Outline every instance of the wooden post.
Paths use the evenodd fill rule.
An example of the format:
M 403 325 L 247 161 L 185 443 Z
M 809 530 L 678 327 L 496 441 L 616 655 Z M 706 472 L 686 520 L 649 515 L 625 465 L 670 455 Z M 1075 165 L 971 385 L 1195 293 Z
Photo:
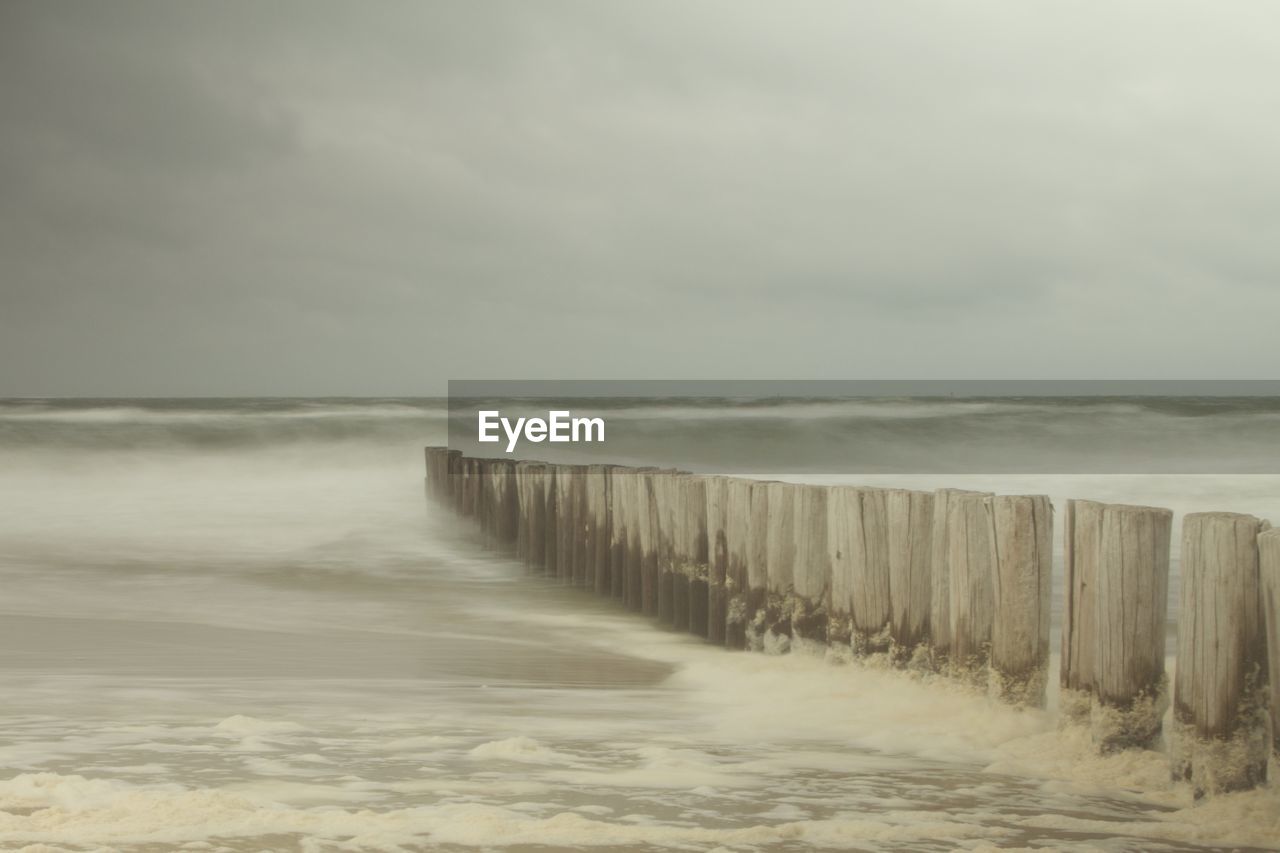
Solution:
M 890 647 L 890 626 L 892 615 L 890 598 L 888 521 L 887 514 L 887 489 L 859 488 L 854 503 L 855 514 L 850 518 L 850 580 L 852 596 L 852 646 L 855 654 L 863 655 L 889 652 Z
M 986 673 L 990 652 L 994 595 L 992 578 L 994 554 L 990 499 L 981 495 L 953 494 L 948 502 L 947 537 L 947 555 L 950 571 L 951 658 L 949 669 L 956 677 L 976 683 L 986 684 Z
M 658 587 L 658 524 L 660 508 L 658 502 L 659 480 L 673 476 L 670 470 L 641 472 L 639 477 L 641 518 L 639 526 L 641 558 L 640 568 L 641 592 L 640 601 L 642 614 L 651 617 L 657 617 Z
M 587 493 L 588 477 L 588 465 L 574 465 L 571 486 L 571 497 L 574 508 L 574 526 L 571 534 L 573 551 L 572 568 L 572 584 L 579 587 L 594 587 L 594 580 L 590 575 L 590 564 L 589 557 L 592 548 L 591 541 L 593 522 Z
M 729 599 L 728 584 L 729 548 L 728 540 L 729 478 L 721 476 L 706 477 L 708 565 L 709 570 L 708 593 L 707 638 L 710 642 L 720 645 L 726 645 Z
M 444 494 L 444 500 L 454 512 L 462 513 L 462 451 L 448 451 L 448 461 L 444 463 L 448 468 L 449 480 L 448 487 Z
M 610 508 L 610 586 L 609 593 L 612 598 L 625 602 L 627 589 L 627 561 L 629 529 L 632 522 L 629 495 L 635 468 L 616 466 L 610 470 L 609 478 Z
M 793 575 L 794 601 L 791 618 L 793 635 L 793 644 L 811 652 L 825 651 L 829 616 L 832 572 L 831 556 L 828 545 L 828 502 L 830 490 L 827 486 L 796 485 L 795 550 Z
M 447 481 L 447 447 L 429 446 L 424 449 L 427 486 L 427 492 L 434 500 L 439 500 L 444 493 L 444 485 Z
M 680 489 L 683 493 L 684 533 L 679 574 L 683 574 L 686 593 L 684 621 L 688 631 L 698 636 L 706 637 L 709 602 L 708 572 L 709 554 L 707 530 L 707 479 L 702 476 L 685 476 L 680 482 Z
M 739 478 L 729 478 L 727 484 L 725 518 L 725 533 L 728 545 L 728 565 L 725 583 L 726 603 L 726 647 L 733 649 L 745 649 L 747 645 L 747 625 L 750 620 L 748 604 L 748 568 L 752 538 L 752 481 Z
M 544 553 L 540 563 L 543 575 L 555 577 L 559 558 L 558 551 L 559 538 L 558 533 L 559 519 L 558 491 L 557 483 L 559 466 L 552 464 L 546 464 L 543 472 L 542 479 L 544 533 L 542 537 L 544 544 Z
M 951 622 L 951 597 L 948 522 L 950 504 L 953 498 L 963 495 L 983 495 L 990 494 L 958 489 L 938 489 L 934 493 L 933 528 L 931 546 L 931 595 L 929 627 L 930 631 L 930 662 L 933 669 L 942 673 L 949 668 L 952 649 Z
M 1064 518 L 1064 606 L 1061 641 L 1060 688 L 1059 707 L 1064 718 L 1073 722 L 1084 722 L 1090 717 L 1098 656 L 1098 578 L 1104 504 L 1085 500 L 1067 500 Z
M 764 481 L 751 481 L 751 521 L 749 527 L 750 541 L 748 549 L 746 603 L 747 647 L 753 651 L 763 651 L 767 627 L 767 605 L 769 581 L 768 565 L 770 534 L 769 512 L 771 483 Z
M 628 608 L 634 611 L 643 611 L 644 574 L 644 547 L 649 537 L 648 478 L 650 469 L 631 469 L 625 488 L 628 518 L 628 535 L 625 567 L 626 587 L 624 598 Z
M 843 486 L 833 486 L 828 493 L 828 555 L 832 573 L 827 632 L 829 649 L 838 660 L 852 653 L 852 609 L 853 591 L 852 568 L 853 526 L 861 524 L 861 504 L 858 488 Z
M 546 557 L 546 533 L 547 473 L 550 467 L 540 462 L 530 462 L 524 469 L 526 480 L 525 494 L 526 498 L 527 516 L 526 520 L 527 536 L 525 560 L 527 567 L 532 571 L 542 571 Z
M 492 465 L 494 492 L 494 508 L 493 531 L 494 540 L 501 549 L 507 550 L 513 549 L 516 543 L 519 511 L 517 489 L 515 460 L 506 459 L 493 461 Z
M 994 562 L 992 568 L 993 599 L 990 687 L 996 697 L 1013 704 L 1043 708 L 1048 674 L 1052 563 L 1053 506 L 1046 495 L 996 496 L 988 499 L 993 528 Z
M 521 460 L 513 464 L 513 477 L 515 501 L 515 527 L 514 550 L 515 556 L 523 562 L 527 560 L 528 544 L 528 536 L 529 532 L 527 527 L 529 515 L 528 498 L 528 469 L 531 463 L 527 461 Z
M 612 466 L 592 464 L 588 469 L 588 492 L 592 523 L 592 534 L 590 559 L 592 586 L 597 595 L 604 596 L 609 595 L 610 585 L 610 553 L 611 545 L 609 504 L 610 500 L 610 490 L 609 479 Z
M 1265 642 L 1260 601 L 1258 553 L 1258 536 L 1268 525 L 1253 516 L 1221 512 L 1189 514 L 1183 520 L 1181 567 L 1182 598 L 1179 625 L 1171 758 L 1173 779 L 1191 781 L 1196 796 L 1252 788 L 1265 780 L 1268 756 L 1266 746 Z
M 768 512 L 767 525 L 767 594 L 765 612 L 764 651 L 772 653 L 784 653 L 790 650 L 792 631 L 791 617 L 792 613 L 795 552 L 795 526 L 796 486 L 790 483 L 770 482 L 766 487 Z
M 575 484 L 577 477 L 574 464 L 557 464 L 556 470 L 557 532 L 557 563 L 554 575 L 566 584 L 572 584 L 574 577 L 575 537 L 579 508 L 576 501 Z
M 1280 767 L 1280 529 L 1266 531 L 1259 536 L 1260 570 L 1263 597 L 1262 602 L 1267 642 L 1268 677 L 1270 700 L 1270 723 L 1273 755 Z
M 1163 717 L 1169 701 L 1165 668 L 1165 648 L 1172 511 L 1160 508 L 1104 504 L 1096 576 L 1096 662 L 1091 713 L 1092 740 L 1103 753 L 1131 747 L 1154 748 L 1160 739 Z
M 673 474 L 656 479 L 655 486 L 658 498 L 658 580 L 657 619 L 676 630 L 686 630 L 688 626 L 688 581 L 682 570 L 686 535 L 685 494 L 682 481 L 688 476 Z
M 932 579 L 934 508 L 934 495 L 929 492 L 895 489 L 886 494 L 888 535 L 889 595 L 891 606 L 891 635 L 894 660 L 901 665 L 906 664 L 923 665 L 926 661 L 930 635 L 930 620 L 932 605 Z
M 638 469 L 629 468 L 614 477 L 614 498 L 615 526 L 619 534 L 621 551 L 620 568 L 618 574 L 621 584 L 620 598 L 628 609 L 638 610 L 638 563 L 637 554 L 639 538 L 637 497 L 639 477 Z

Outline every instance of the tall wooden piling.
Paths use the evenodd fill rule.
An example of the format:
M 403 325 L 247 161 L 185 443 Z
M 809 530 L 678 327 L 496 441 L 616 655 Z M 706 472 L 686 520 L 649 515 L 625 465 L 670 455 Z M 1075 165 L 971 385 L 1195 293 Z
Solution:
M 626 501 L 628 516 L 627 528 L 628 532 L 627 549 L 625 564 L 625 587 L 624 600 L 628 608 L 635 611 L 644 611 L 644 596 L 645 548 L 651 537 L 649 530 L 649 514 L 648 483 L 653 469 L 633 469 L 626 478 Z
M 1105 503 L 1085 500 L 1067 500 L 1064 516 L 1064 607 L 1061 634 L 1060 688 L 1059 701 L 1060 711 L 1066 720 L 1084 723 L 1090 716 L 1096 679 L 1098 628 L 1098 576 Z
M 728 549 L 728 562 L 725 584 L 726 607 L 725 616 L 725 645 L 732 649 L 745 649 L 747 645 L 747 628 L 749 620 L 748 593 L 748 568 L 752 538 L 751 530 L 753 521 L 752 506 L 752 481 L 740 478 L 728 478 L 725 501 L 725 533 Z
M 765 650 L 774 653 L 789 652 L 792 633 L 791 621 L 795 555 L 795 532 L 796 486 L 790 483 L 770 482 L 766 486 L 768 512 L 767 521 L 767 595 L 765 605 L 765 623 L 764 638 Z
M 490 506 L 490 520 L 489 529 L 491 542 L 496 548 L 508 549 L 515 545 L 518 523 L 518 505 L 516 487 L 515 461 L 506 459 L 489 460 Z
M 559 540 L 558 529 L 559 524 L 558 481 L 558 466 L 548 463 L 543 470 L 542 480 L 544 531 L 543 535 L 544 551 L 540 564 L 543 575 L 552 577 L 556 575 L 559 558 L 558 551 Z
M 642 580 L 641 527 L 647 523 L 648 514 L 646 493 L 643 481 L 645 471 L 641 469 L 631 469 L 617 479 L 619 488 L 615 497 L 620 502 L 614 506 L 621 509 L 621 528 L 624 533 L 622 569 L 622 597 L 625 607 L 636 612 L 641 609 Z
M 571 533 L 573 550 L 572 569 L 572 581 L 575 586 L 592 587 L 595 581 L 590 576 L 590 564 L 591 538 L 593 534 L 593 519 L 589 504 L 588 487 L 588 465 L 576 465 L 573 470 L 571 493 L 574 509 L 574 526 Z
M 933 559 L 934 495 L 930 492 L 896 489 L 888 492 L 886 498 L 888 538 L 889 594 L 891 609 L 890 631 L 894 659 L 900 664 L 911 663 L 917 652 L 928 649 L 933 588 L 932 565 Z
M 540 564 L 545 552 L 544 536 L 545 530 L 545 496 L 543 490 L 543 477 L 546 466 L 541 462 L 521 461 L 515 465 L 516 477 L 517 501 L 519 515 L 516 554 L 530 571 Z
M 446 460 L 444 464 L 447 481 L 442 487 L 442 500 L 457 513 L 461 513 L 461 489 L 460 482 L 462 466 L 462 456 L 461 451 L 449 450 L 446 455 Z
M 658 582 L 657 619 L 676 630 L 686 630 L 688 626 L 688 580 L 683 571 L 687 536 L 685 529 L 687 522 L 685 507 L 686 495 L 682 485 L 689 475 L 674 474 L 656 479 L 655 486 L 658 498 L 658 534 L 656 544 L 658 555 Z
M 713 476 L 706 479 L 708 570 L 708 586 L 707 639 L 714 644 L 725 645 L 727 641 L 728 609 L 729 600 L 728 581 L 730 559 L 728 533 L 730 522 L 727 514 L 730 510 L 729 497 L 729 477 Z
M 1160 740 L 1163 717 L 1168 704 L 1165 651 L 1172 511 L 1161 508 L 1107 504 L 1103 506 L 1096 575 L 1096 661 L 1090 717 L 1093 740 L 1102 752 L 1132 747 L 1153 748 Z
M 640 609 L 643 614 L 650 617 L 657 617 L 658 587 L 658 533 L 660 508 L 658 496 L 662 479 L 671 477 L 673 472 L 668 470 L 642 472 L 638 479 L 641 516 L 639 525 L 640 539 Z
M 1258 538 L 1262 595 L 1262 605 L 1267 643 L 1268 676 L 1271 738 L 1273 755 L 1280 767 L 1280 529 L 1264 531 Z
M 611 534 L 610 530 L 611 518 L 610 508 L 611 492 L 609 480 L 613 466 L 593 463 L 588 469 L 588 499 L 592 522 L 591 552 L 590 557 L 592 587 L 598 596 L 610 595 L 611 581 Z
M 993 601 L 990 670 L 990 689 L 995 696 L 1013 704 L 1040 707 L 1044 705 L 1048 671 L 1052 568 L 1053 506 L 1046 495 L 1018 496 L 996 496 L 988 499 L 993 535 L 992 591 Z
M 627 581 L 626 568 L 629 527 L 631 523 L 628 496 L 633 469 L 616 466 L 610 470 L 608 481 L 610 515 L 609 568 L 609 595 L 613 598 L 622 601 L 626 598 Z
M 765 481 L 752 481 L 750 487 L 751 519 L 748 530 L 750 538 L 748 547 L 746 603 L 746 643 L 748 648 L 754 651 L 763 651 L 768 627 L 767 603 L 769 583 L 770 503 L 770 483 Z
M 793 643 L 811 652 L 825 650 L 830 606 L 832 567 L 829 545 L 828 518 L 829 487 L 814 485 L 796 485 L 796 503 L 793 581 L 794 599 L 791 616 Z
M 685 621 L 690 632 L 701 637 L 707 637 L 707 621 L 709 610 L 709 563 L 707 478 L 700 476 L 686 476 L 681 481 L 684 515 L 684 538 L 681 571 L 687 582 L 687 607 Z
M 1178 638 L 1178 665 L 1175 678 L 1171 765 L 1173 778 L 1190 781 L 1197 795 L 1252 788 L 1264 781 L 1267 767 L 1266 702 L 1264 673 L 1266 651 L 1259 590 L 1258 536 L 1268 525 L 1253 516 L 1230 513 L 1194 513 L 1183 518 L 1181 565 L 1182 596 Z
M 557 558 L 554 575 L 565 584 L 573 584 L 575 575 L 575 559 L 578 554 L 576 539 L 580 509 L 577 466 L 568 464 L 557 464 L 555 481 L 557 514 L 556 516 Z
M 851 506 L 854 514 L 850 518 L 850 562 L 852 645 L 855 654 L 876 654 L 889 652 L 891 643 L 890 628 L 892 613 L 890 594 L 890 576 L 887 489 L 859 488 Z
M 930 635 L 930 666 L 937 671 L 945 671 L 949 666 L 952 648 L 951 621 L 951 574 L 949 554 L 950 538 L 948 534 L 949 510 L 953 498 L 963 495 L 984 495 L 988 493 L 957 489 L 939 489 L 934 492 L 933 529 L 931 539 L 931 591 L 929 629 Z
M 828 559 L 832 572 L 827 631 L 829 648 L 834 658 L 839 659 L 851 653 L 852 627 L 852 554 L 853 534 L 851 529 L 855 522 L 860 524 L 860 498 L 857 488 L 844 486 L 832 486 L 828 494 Z
M 949 570 L 951 655 L 948 671 L 961 679 L 984 684 L 990 652 L 994 599 L 993 583 L 994 545 L 989 498 L 981 495 L 953 494 L 948 501 L 946 532 Z

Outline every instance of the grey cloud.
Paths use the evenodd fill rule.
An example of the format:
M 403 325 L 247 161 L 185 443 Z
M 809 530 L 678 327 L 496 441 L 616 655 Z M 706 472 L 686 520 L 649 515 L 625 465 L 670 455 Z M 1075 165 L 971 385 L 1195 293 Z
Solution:
M 1272 5 L 1108 4 L 739 3 L 66 3 L 53 0 L 0 6 L 0 300 L 0 394 L 434 393 L 449 376 L 1265 376 L 1280 366 L 1265 316 L 1280 306 L 1276 291 L 1280 124 L 1278 13 Z

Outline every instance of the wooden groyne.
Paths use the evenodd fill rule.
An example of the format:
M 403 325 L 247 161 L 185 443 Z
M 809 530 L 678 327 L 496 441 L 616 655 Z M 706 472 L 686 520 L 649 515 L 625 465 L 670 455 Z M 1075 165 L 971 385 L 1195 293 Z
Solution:
M 514 553 L 530 571 L 611 599 L 666 626 L 732 649 L 819 654 L 841 660 L 860 658 L 961 680 L 1013 705 L 1043 706 L 1048 675 L 1053 506 L 1045 495 L 1000 495 L 951 489 L 924 491 L 771 482 L 664 469 L 469 458 L 445 448 L 426 448 L 428 496 L 476 523 L 486 546 Z M 1182 584 L 1172 731 L 1161 731 L 1170 696 L 1164 649 L 1173 514 L 1169 509 L 1070 500 L 1063 524 L 1065 569 L 1060 708 L 1065 722 L 1089 726 L 1099 752 L 1170 745 L 1171 774 L 1192 784 L 1197 795 L 1252 787 L 1265 781 L 1270 753 L 1280 754 L 1280 532 L 1254 517 L 1219 512 L 1187 515 L 1182 526 Z

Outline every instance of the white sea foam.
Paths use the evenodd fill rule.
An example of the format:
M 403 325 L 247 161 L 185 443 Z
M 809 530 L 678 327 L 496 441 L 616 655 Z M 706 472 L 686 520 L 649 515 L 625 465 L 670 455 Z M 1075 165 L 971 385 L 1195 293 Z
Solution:
M 468 756 L 475 761 L 511 761 L 541 764 L 558 764 L 573 761 L 571 757 L 544 746 L 530 737 L 518 736 L 499 740 L 486 742 L 470 750 Z

